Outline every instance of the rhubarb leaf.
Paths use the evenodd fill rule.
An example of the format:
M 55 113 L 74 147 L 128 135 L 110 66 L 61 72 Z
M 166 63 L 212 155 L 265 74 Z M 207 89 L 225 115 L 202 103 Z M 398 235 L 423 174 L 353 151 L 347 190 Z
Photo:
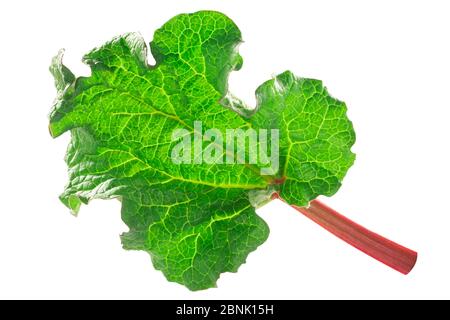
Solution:
M 147 251 L 151 256 L 155 268 L 162 271 L 168 280 L 178 282 L 193 290 L 213 287 L 221 273 L 236 271 L 250 253 L 267 239 L 269 231 L 264 221 L 256 215 L 255 208 L 269 200 L 273 192 L 281 192 L 290 204 L 305 205 L 319 194 L 330 195 L 337 190 L 354 157 L 350 150 L 354 137 L 352 126 L 345 114 L 345 105 L 330 97 L 319 81 L 296 78 L 287 72 L 264 84 L 257 90 L 258 105 L 253 111 L 227 91 L 228 73 L 241 67 L 242 59 L 237 50 L 242 38 L 239 29 L 228 17 L 218 12 L 202 11 L 174 17 L 155 32 L 150 48 L 157 63 L 153 66 L 147 65 L 147 46 L 139 34 L 131 33 L 118 37 L 87 54 L 83 60 L 92 68 L 90 77 L 75 77 L 62 62 L 62 50 L 53 60 L 50 69 L 55 79 L 57 94 L 50 116 L 50 133 L 54 138 L 70 130 L 72 136 L 66 157 L 69 168 L 69 182 L 60 198 L 75 214 L 92 199 L 119 199 L 122 203 L 122 218 L 130 230 L 122 235 L 123 248 Z M 280 169 L 270 175 L 261 174 L 261 163 L 205 163 L 194 148 L 188 152 L 194 160 L 189 163 L 175 163 L 170 156 L 179 142 L 173 139 L 173 132 L 181 130 L 187 136 L 200 137 L 207 129 L 214 129 L 226 136 L 227 129 L 278 129 L 280 134 Z M 227 146 L 217 154 L 223 158 L 234 151 Z M 200 139 L 200 151 L 211 145 L 211 141 Z M 203 124 L 199 131 L 197 122 Z M 246 150 L 246 157 L 253 151 Z
M 265 222 L 255 214 L 255 209 L 250 205 L 246 190 L 215 188 L 208 186 L 198 186 L 194 189 L 191 183 L 171 182 L 154 186 L 144 180 L 133 184 L 134 190 L 127 192 L 127 198 L 123 200 L 122 219 L 129 226 L 130 231 L 122 235 L 123 248 L 150 251 L 155 268 L 161 270 L 169 280 L 184 284 L 192 290 L 214 287 L 217 279 L 222 272 L 236 272 L 238 267 L 244 262 L 249 252 L 266 240 L 269 231 Z
M 261 85 L 257 90 L 258 110 L 250 120 L 254 128 L 275 128 L 280 130 L 280 169 L 278 176 L 284 181 L 278 188 L 280 197 L 290 204 L 298 206 L 305 206 L 319 195 L 331 196 L 339 189 L 342 180 L 354 161 L 355 155 L 351 152 L 351 148 L 355 141 L 355 136 L 352 124 L 346 116 L 347 107 L 344 103 L 330 96 L 320 80 L 297 78 L 291 72 L 287 71 Z

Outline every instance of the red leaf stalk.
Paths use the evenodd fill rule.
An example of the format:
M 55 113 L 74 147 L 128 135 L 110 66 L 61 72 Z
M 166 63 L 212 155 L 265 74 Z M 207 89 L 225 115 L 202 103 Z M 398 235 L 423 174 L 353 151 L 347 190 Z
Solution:
M 303 207 L 291 206 L 336 236 L 361 251 L 390 267 L 406 275 L 413 269 L 417 259 L 417 252 L 409 249 L 377 234 L 354 222 L 317 200 L 313 200 L 308 207 Z

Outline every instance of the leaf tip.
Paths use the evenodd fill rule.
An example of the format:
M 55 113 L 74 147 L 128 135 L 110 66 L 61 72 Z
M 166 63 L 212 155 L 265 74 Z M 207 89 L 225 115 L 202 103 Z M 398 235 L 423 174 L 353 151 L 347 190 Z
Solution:
M 51 121 L 48 126 L 48 129 L 50 134 L 52 138 L 56 138 L 61 135 L 61 134 L 65 132 L 65 130 L 60 128 L 60 126 L 58 122 L 53 122 Z
M 78 196 L 74 195 L 70 195 L 68 196 L 61 196 L 60 199 L 63 204 L 70 209 L 70 211 L 73 216 L 77 216 L 79 212 L 82 202 L 80 198 Z
M 65 49 L 60 49 L 57 54 L 57 55 L 52 58 L 51 64 L 49 68 L 50 73 L 54 76 L 55 86 L 57 89 L 58 93 L 61 93 L 69 86 L 75 81 L 75 77 L 73 73 L 63 64 L 63 60 Z

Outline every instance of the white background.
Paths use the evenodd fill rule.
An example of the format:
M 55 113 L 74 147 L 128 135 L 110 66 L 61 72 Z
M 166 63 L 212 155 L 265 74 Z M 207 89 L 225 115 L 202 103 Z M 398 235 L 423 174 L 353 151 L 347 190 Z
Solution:
M 448 1 L 241 1 L 230 0 L 160 1 L 2 1 L 0 5 L 0 142 L 0 298 L 146 298 L 151 299 L 276 298 L 450 298 L 450 216 L 449 203 L 450 71 L 450 5 Z M 365 256 L 280 202 L 273 202 L 258 211 L 272 229 L 268 241 L 252 254 L 236 274 L 223 274 L 216 289 L 192 293 L 178 284 L 167 282 L 160 271 L 154 271 L 147 253 L 122 250 L 118 235 L 127 229 L 120 219 L 118 201 L 95 201 L 83 207 L 78 218 L 73 217 L 57 198 L 67 180 L 66 166 L 63 160 L 69 134 L 52 141 L 47 130 L 47 115 L 56 93 L 48 69 L 51 57 L 62 47 L 67 48 L 66 63 L 77 75 L 86 75 L 90 70 L 79 62 L 83 54 L 113 37 L 129 31 L 140 31 L 148 43 L 152 38 L 153 31 L 175 14 L 214 8 L 229 15 L 241 29 L 245 42 L 239 49 L 244 60 L 244 68 L 231 76 L 230 87 L 235 94 L 254 104 L 253 92 L 257 86 L 274 75 L 288 69 L 300 76 L 322 79 L 334 96 L 346 101 L 357 133 L 357 161 L 348 174 L 340 191 L 333 197 L 323 201 L 367 227 L 419 252 L 419 261 L 410 275 L 404 276 Z

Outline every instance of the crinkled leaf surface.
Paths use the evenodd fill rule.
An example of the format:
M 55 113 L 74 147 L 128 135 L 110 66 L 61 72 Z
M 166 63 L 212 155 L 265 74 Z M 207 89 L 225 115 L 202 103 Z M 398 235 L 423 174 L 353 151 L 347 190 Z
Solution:
M 243 61 L 236 48 L 241 42 L 241 32 L 228 17 L 218 12 L 202 11 L 197 13 L 177 15 L 156 31 L 150 47 L 157 64 L 147 65 L 147 45 L 138 34 L 131 33 L 116 38 L 86 55 L 83 60 L 92 68 L 91 76 L 77 78 L 62 64 L 62 52 L 54 58 L 51 67 L 58 93 L 50 117 L 50 132 L 54 138 L 69 130 L 72 135 L 66 158 L 70 179 L 60 199 L 76 214 L 82 204 L 96 198 L 103 199 L 118 198 L 122 203 L 122 218 L 131 230 L 121 236 L 124 248 L 147 251 L 151 255 L 154 266 L 165 274 L 168 280 L 183 284 L 193 291 L 213 287 L 222 272 L 235 272 L 249 254 L 267 239 L 269 231 L 264 221 L 256 215 L 250 195 L 257 193 L 266 194 L 277 191 L 288 203 L 303 206 L 320 194 L 330 195 L 337 191 L 344 176 L 354 159 L 350 149 L 354 141 L 354 133 L 343 103 L 331 97 L 319 81 L 299 78 L 287 71 L 257 88 L 258 106 L 252 111 L 227 91 L 228 73 L 241 67 Z M 258 165 L 240 164 L 174 164 L 171 160 L 171 151 L 177 142 L 172 140 L 172 131 L 182 128 L 196 135 L 194 121 L 202 121 L 203 129 L 216 128 L 225 134 L 225 129 L 280 129 L 280 170 L 272 176 L 261 176 Z

